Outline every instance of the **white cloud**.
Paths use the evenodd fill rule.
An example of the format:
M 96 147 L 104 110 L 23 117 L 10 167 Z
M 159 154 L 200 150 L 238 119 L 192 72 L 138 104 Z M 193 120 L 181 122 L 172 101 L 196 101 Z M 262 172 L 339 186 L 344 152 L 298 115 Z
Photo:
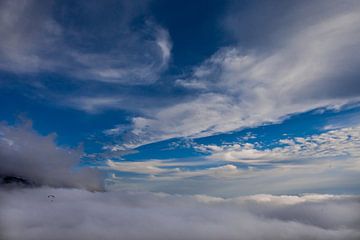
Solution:
M 168 32 L 167 31 L 163 29 L 158 27 L 157 29 L 157 33 L 156 42 L 160 48 L 162 53 L 162 65 L 166 66 L 171 56 L 171 51 L 172 45 L 170 41 L 170 37 Z
M 215 196 L 228 196 L 233 197 L 240 194 L 296 194 L 309 192 L 324 193 L 359 193 L 359 171 L 352 168 L 354 161 L 345 162 L 325 161 L 324 163 L 302 164 L 288 164 L 270 165 L 262 167 L 256 167 L 244 168 L 240 165 L 222 163 L 221 167 L 201 167 L 197 170 L 188 170 L 184 169 L 170 174 L 162 173 L 157 175 L 139 176 L 126 176 L 125 178 L 121 172 L 116 174 L 116 178 L 110 178 L 106 179 L 106 188 L 112 190 L 130 190 L 134 189 L 148 191 L 172 193 L 173 194 L 207 194 Z
M 276 239 L 339 239 L 354 240 L 360 238 L 359 225 L 359 198 L 354 196 L 309 195 L 299 196 L 277 196 L 267 195 L 247 196 L 231 199 L 215 198 L 207 196 L 186 196 L 129 192 L 114 192 L 92 193 L 82 190 L 41 188 L 23 190 L 1 191 L 0 225 L 2 238 L 10 240 L 23 239 L 50 240 L 71 239 L 115 239 L 120 237 L 125 240 L 136 239 L 257 239 L 265 240 Z M 51 201 L 46 197 L 50 194 L 56 197 Z
M 61 148 L 55 144 L 55 135 L 42 136 L 35 132 L 28 123 L 23 125 L 15 126 L 9 126 L 3 123 L 0 126 L 0 177 L 4 177 L 9 176 L 22 178 L 37 185 L 43 185 L 55 187 L 69 187 L 86 188 L 90 190 L 102 190 L 103 186 L 100 174 L 97 170 L 86 168 L 77 169 L 81 155 L 81 150 Z
M 109 170 L 114 170 L 122 172 L 127 172 L 139 174 L 148 174 L 150 180 L 156 181 L 171 180 L 171 181 L 176 180 L 187 178 L 197 177 L 204 176 L 210 176 L 216 178 L 222 178 L 220 179 L 235 177 L 239 176 L 242 171 L 235 166 L 231 164 L 227 164 L 220 166 L 214 167 L 210 167 L 197 170 L 184 170 L 183 167 L 198 166 L 202 166 L 205 162 L 197 161 L 193 162 L 189 161 L 183 162 L 179 162 L 159 160 L 150 160 L 134 162 L 123 161 L 117 162 L 112 161 L 108 159 L 107 164 Z
M 359 161 L 360 155 L 360 127 L 356 126 L 357 127 L 351 127 L 328 131 L 322 134 L 305 137 L 299 137 L 280 139 L 278 143 L 283 145 L 271 149 L 267 148 L 260 150 L 252 144 L 247 143 L 243 144 L 232 144 L 213 147 L 212 145 L 208 146 L 204 145 L 197 147 L 200 151 L 209 151 L 213 154 L 209 158 L 220 159 L 225 161 L 251 163 L 268 163 L 280 161 L 286 161 L 306 159 L 314 162 L 318 159 L 322 159 L 326 164 L 330 164 L 327 160 L 331 160 L 335 158 L 346 158 L 342 162 L 343 164 L 347 164 L 351 163 L 353 169 L 360 169 Z M 321 162 L 317 162 L 317 164 L 321 164 Z
M 133 132 L 142 140 L 141 144 L 179 136 L 186 136 L 195 137 L 211 135 L 215 133 L 231 131 L 247 127 L 256 126 L 266 123 L 280 121 L 288 115 L 303 112 L 322 107 L 337 108 L 347 104 L 359 101 L 360 85 L 358 81 L 359 76 L 358 71 L 360 60 L 358 52 L 360 48 L 360 8 L 359 4 L 354 3 L 352 8 L 335 12 L 332 8 L 332 13 L 325 12 L 321 17 L 312 18 L 305 13 L 300 17 L 308 19 L 305 23 L 290 31 L 283 31 L 278 40 L 283 44 L 276 48 L 272 47 L 265 51 L 260 48 L 244 49 L 240 46 L 234 46 L 221 49 L 202 64 L 195 68 L 191 76 L 176 81 L 177 86 L 182 85 L 190 91 L 194 91 L 194 97 L 163 108 L 144 110 L 145 117 L 134 117 Z M 321 9 L 317 4 L 313 6 Z
M 312 135 L 305 137 L 296 137 L 280 139 L 277 147 L 269 148 L 260 144 L 242 143 L 230 143 L 223 145 L 197 145 L 193 142 L 191 146 L 198 151 L 203 152 L 210 155 L 193 159 L 185 159 L 181 161 L 149 160 L 135 162 L 121 161 L 109 165 L 111 170 L 124 171 L 146 175 L 140 176 L 130 176 L 120 181 L 111 178 L 107 179 L 107 188 L 112 189 L 129 189 L 134 188 L 155 191 L 190 193 L 210 193 L 214 195 L 233 195 L 240 192 L 244 194 L 273 193 L 280 193 L 323 192 L 348 192 L 359 191 L 355 183 L 359 181 L 360 166 L 359 155 L 360 143 L 360 130 L 357 126 L 323 132 L 325 133 Z
M 61 18 L 54 13 L 60 9 L 66 18 L 70 11 L 66 6 L 54 1 L 41 2 L 37 1 L 7 0 L 0 3 L 0 33 L 2 37 L 0 41 L 0 69 L 18 73 L 30 73 L 47 72 L 58 73 L 86 80 L 94 80 L 102 82 L 117 83 L 128 85 L 147 84 L 156 81 L 161 71 L 165 69 L 170 58 L 171 46 L 170 38 L 167 31 L 154 23 L 145 23 L 142 29 L 136 31 L 131 29 L 130 24 L 131 20 L 140 15 L 147 4 L 145 0 L 140 4 L 135 2 L 121 1 L 110 3 L 78 3 L 87 5 L 80 10 L 89 12 L 87 21 L 91 21 L 99 15 L 98 13 L 106 8 L 119 8 L 119 14 L 111 23 L 97 19 L 97 24 L 105 24 L 100 29 L 94 24 L 91 29 L 76 29 L 76 24 L 65 26 Z M 111 43 L 107 42 L 107 37 L 112 37 Z M 99 31 L 94 33 L 94 28 Z M 96 42 L 100 40 L 101 44 Z
M 110 169 L 125 172 L 129 172 L 143 174 L 153 174 L 168 173 L 176 171 L 178 169 L 171 168 L 173 169 L 160 168 L 163 167 L 175 166 L 179 166 L 183 165 L 183 163 L 179 163 L 169 162 L 158 160 L 152 160 L 136 162 L 131 162 L 125 161 L 115 162 L 111 160 L 107 160 L 106 164 Z
M 65 103 L 64 104 L 73 108 L 88 112 L 89 113 L 93 113 L 93 114 L 97 113 L 101 110 L 110 109 L 115 109 L 120 108 L 124 105 L 124 101 L 125 100 L 120 97 L 90 97 L 82 96 L 80 97 L 67 99 Z

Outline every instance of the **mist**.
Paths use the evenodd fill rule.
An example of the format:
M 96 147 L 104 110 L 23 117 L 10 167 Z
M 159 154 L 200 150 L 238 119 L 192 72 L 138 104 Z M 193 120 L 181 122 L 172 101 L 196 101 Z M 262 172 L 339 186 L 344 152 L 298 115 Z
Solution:
M 203 195 L 187 196 L 149 193 L 143 192 L 90 192 L 86 190 L 74 189 L 45 188 L 1 190 L 1 201 L 0 218 L 2 239 L 13 240 L 27 239 L 31 240 L 96 239 L 121 239 L 125 240 L 136 239 L 280 239 L 347 239 L 360 239 L 360 217 L 359 212 L 360 207 L 360 198 L 353 196 L 316 195 L 286 196 L 258 195 L 227 199 L 210 197 Z M 49 194 L 55 197 L 49 199 Z

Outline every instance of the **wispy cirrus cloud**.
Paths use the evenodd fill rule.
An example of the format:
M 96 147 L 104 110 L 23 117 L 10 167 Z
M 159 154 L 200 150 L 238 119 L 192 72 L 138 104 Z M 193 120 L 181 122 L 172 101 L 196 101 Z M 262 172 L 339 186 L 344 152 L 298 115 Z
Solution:
M 228 164 L 220 166 L 205 168 L 201 166 L 205 163 L 201 161 L 188 161 L 184 162 L 176 161 L 153 160 L 139 161 L 122 161 L 116 162 L 109 159 L 106 163 L 108 170 L 113 170 L 121 172 L 133 173 L 138 174 L 145 174 L 150 175 L 151 180 L 175 180 L 194 177 L 199 177 L 204 176 L 218 178 L 229 178 L 238 176 L 242 171 L 234 165 Z M 186 170 L 186 168 L 192 167 L 197 165 L 201 169 L 193 170 Z
M 338 108 L 346 104 L 358 102 L 360 95 L 358 67 L 360 63 L 358 51 L 360 44 L 360 20 L 359 15 L 360 7 L 357 1 L 348 1 L 345 8 L 341 3 L 335 2 L 326 7 L 316 1 L 312 6 L 317 9 L 324 9 L 312 17 L 313 11 L 301 11 L 308 8 L 307 4 L 300 5 L 298 9 L 289 8 L 287 14 L 296 16 L 288 19 L 289 24 L 278 25 L 278 30 L 272 38 L 276 38 L 277 44 L 271 41 L 256 45 L 248 46 L 239 40 L 238 44 L 222 48 L 202 64 L 194 68 L 191 74 L 175 81 L 175 85 L 193 93 L 193 97 L 184 99 L 169 106 L 155 109 L 143 110 L 143 116 L 133 118 L 133 132 L 139 136 L 140 144 L 181 136 L 197 137 L 211 135 L 215 133 L 231 131 L 247 127 L 256 126 L 266 123 L 280 121 L 288 115 L 303 112 L 322 107 L 333 108 Z M 259 33 L 257 37 L 267 39 L 266 25 L 258 23 Z M 237 21 L 233 20 L 228 28 L 236 32 Z M 256 23 L 256 19 L 253 15 L 247 21 Z M 288 25 L 294 26 L 289 30 Z
M 330 4 L 314 3 L 297 3 L 294 9 L 285 4 L 284 17 L 278 17 L 282 8 L 269 8 L 255 4 L 249 6 L 255 10 L 266 11 L 263 15 L 277 20 L 261 23 L 257 14 L 244 14 L 248 22 L 255 26 L 256 31 L 251 34 L 244 30 L 243 19 L 238 17 L 238 5 L 230 7 L 224 19 L 224 29 L 236 35 L 234 44 L 222 47 L 201 64 L 181 76 L 166 76 L 166 80 L 156 81 L 171 59 L 171 40 L 168 32 L 153 21 L 144 19 L 147 3 L 122 1 L 100 4 L 93 2 L 81 6 L 85 9 L 79 12 L 81 17 L 93 22 L 95 17 L 99 17 L 99 22 L 91 27 L 75 22 L 71 25 L 65 21 L 72 13 L 69 6 L 53 2 L 42 4 L 35 1 L 19 2 L 3 1 L 0 30 L 5 37 L 0 42 L 0 66 L 3 70 L 21 73 L 35 72 L 39 73 L 50 72 L 64 74 L 73 78 L 98 80 L 78 85 L 68 92 L 53 95 L 41 88 L 41 94 L 62 106 L 78 109 L 93 114 L 108 110 L 125 110 L 131 113 L 131 129 L 121 143 L 133 147 L 174 137 L 198 137 L 281 121 L 289 115 L 324 107 L 337 108 L 347 104 L 359 101 L 358 67 L 360 60 L 357 53 L 359 42 L 359 5 L 357 1 L 347 1 L 346 5 L 335 1 Z M 125 14 L 121 16 L 115 14 L 116 22 L 100 14 L 102 8 L 117 9 Z M 60 7 L 64 9 L 63 16 L 51 11 Z M 34 16 L 30 22 L 22 20 L 27 16 Z M 148 85 L 147 90 L 138 86 Z M 268 30 L 276 27 L 277 31 Z M 72 79 L 68 84 L 74 84 Z
M 2 1 L 0 13 L 0 33 L 2 37 L 0 43 L 0 70 L 25 74 L 30 73 L 56 73 L 84 80 L 93 80 L 127 85 L 146 84 L 156 81 L 161 71 L 165 69 L 170 58 L 171 42 L 167 31 L 148 19 L 137 29 L 131 26 L 133 20 L 143 14 L 147 4 L 146 0 L 140 3 L 125 1 L 114 1 L 102 4 L 92 1 L 81 1 L 74 5 L 52 1 L 43 2 L 39 1 Z M 111 11 L 110 16 L 115 18 L 109 22 L 109 16 L 104 15 L 106 10 L 112 9 L 121 13 L 114 15 Z M 73 18 L 73 23 L 67 22 L 72 13 L 72 8 L 77 10 L 78 18 Z M 91 23 L 90 25 L 77 23 L 77 19 L 82 19 Z M 61 14 L 57 13 L 60 8 Z

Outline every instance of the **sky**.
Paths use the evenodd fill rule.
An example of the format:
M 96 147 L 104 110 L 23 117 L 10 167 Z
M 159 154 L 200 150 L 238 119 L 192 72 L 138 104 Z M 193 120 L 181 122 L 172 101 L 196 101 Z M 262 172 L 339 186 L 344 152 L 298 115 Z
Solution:
M 5 232 L 4 239 L 63 239 L 59 233 L 73 224 L 66 216 L 75 209 L 81 218 L 67 239 L 114 239 L 118 232 L 117 221 L 123 222 L 124 239 L 158 239 L 163 235 L 167 239 L 234 239 L 241 231 L 246 239 L 358 239 L 359 216 L 350 213 L 359 205 L 360 177 L 360 2 L 356 0 L 275 1 L 225 0 L 114 0 L 102 1 L 90 0 L 64 1 L 47 0 L 0 0 L 0 178 L 11 176 L 23 179 L 34 188 L 2 190 L 0 216 L 0 232 Z M 59 220 L 46 227 L 51 218 L 48 208 L 52 203 Z M 40 197 L 48 193 L 63 197 L 55 202 Z M 104 227 L 91 230 L 96 216 Z M 41 215 L 41 220 L 31 224 L 33 214 Z M 253 222 L 261 231 L 246 229 Z M 159 232 L 153 231 L 156 223 L 164 226 Z M 270 229 L 286 229 L 282 236 Z M 334 215 L 342 216 L 337 222 L 327 218 Z M 144 216 L 153 220 L 151 224 L 142 221 Z M 194 226 L 189 225 L 187 218 L 194 220 Z M 218 212 L 222 213 L 222 221 L 216 218 Z M 91 206 L 97 206 L 104 211 L 93 210 Z M 191 227 L 188 235 L 180 234 Z M 240 230 L 237 222 L 246 224 Z M 125 228 L 133 222 L 133 228 Z

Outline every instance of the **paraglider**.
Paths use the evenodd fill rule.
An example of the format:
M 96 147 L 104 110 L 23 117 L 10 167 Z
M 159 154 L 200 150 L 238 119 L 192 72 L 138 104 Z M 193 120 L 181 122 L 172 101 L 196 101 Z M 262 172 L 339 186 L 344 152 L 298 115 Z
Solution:
M 55 196 L 53 195 L 48 195 L 48 200 L 49 198 L 51 202 L 53 202 L 55 198 Z

